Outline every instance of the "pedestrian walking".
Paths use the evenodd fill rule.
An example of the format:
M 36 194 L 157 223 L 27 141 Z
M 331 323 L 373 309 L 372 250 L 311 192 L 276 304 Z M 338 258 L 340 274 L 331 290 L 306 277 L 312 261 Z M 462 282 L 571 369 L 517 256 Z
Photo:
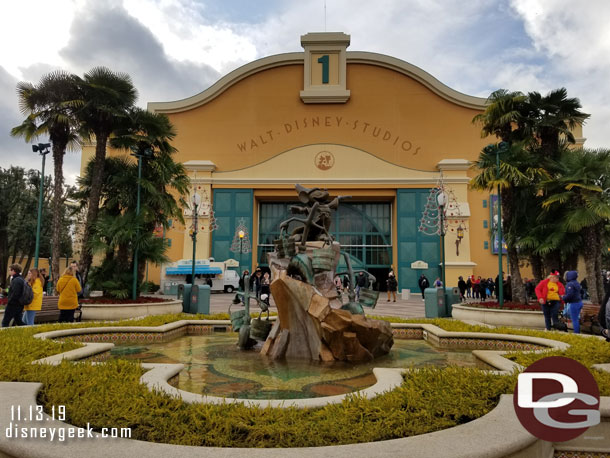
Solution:
M 387 301 L 389 302 L 391 298 L 391 294 L 393 297 L 393 302 L 396 302 L 397 280 L 395 276 L 393 271 L 389 271 L 388 278 L 386 282 L 387 288 L 388 297 Z
M 541 305 L 544 316 L 546 330 L 550 330 L 554 327 L 557 327 L 559 322 L 558 314 L 561 302 L 561 298 L 565 293 L 565 288 L 562 283 L 559 282 L 559 272 L 555 270 L 551 272 L 549 276 L 538 284 L 535 290 L 538 301 Z
M 421 274 L 418 284 L 421 291 L 422 296 L 422 300 L 425 300 L 425 289 L 429 287 L 430 285 L 429 281 L 425 275 Z
M 9 327 L 14 319 L 14 324 L 18 326 L 22 326 L 26 323 L 22 322 L 23 306 L 21 302 L 24 286 L 24 280 L 21 275 L 22 267 L 18 264 L 12 264 L 9 268 L 9 272 L 11 276 L 10 286 L 9 287 L 7 304 L 4 311 L 4 315 L 2 321 L 2 327 Z
M 465 293 L 466 293 L 467 285 L 462 276 L 459 276 L 458 281 L 458 288 L 460 292 L 460 301 L 462 302 L 466 300 Z

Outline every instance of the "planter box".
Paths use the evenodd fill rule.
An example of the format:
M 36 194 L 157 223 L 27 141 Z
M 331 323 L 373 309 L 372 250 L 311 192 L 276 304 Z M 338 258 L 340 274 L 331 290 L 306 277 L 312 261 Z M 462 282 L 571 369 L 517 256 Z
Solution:
M 156 315 L 182 313 L 182 300 L 169 301 L 152 303 L 128 304 L 82 304 L 82 321 L 114 321 Z
M 464 306 L 466 305 L 454 304 L 452 312 L 452 317 L 462 321 L 471 321 L 494 326 L 505 326 L 522 328 L 541 329 L 545 329 L 545 323 L 542 311 L 528 311 L 500 309 L 492 309 Z

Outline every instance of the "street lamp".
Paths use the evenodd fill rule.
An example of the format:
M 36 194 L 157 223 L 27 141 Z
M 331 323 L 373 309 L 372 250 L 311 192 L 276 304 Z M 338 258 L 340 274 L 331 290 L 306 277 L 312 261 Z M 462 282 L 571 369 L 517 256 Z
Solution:
M 136 235 L 134 247 L 133 268 L 132 297 L 134 301 L 137 296 L 138 263 L 139 227 L 140 201 L 142 169 L 142 158 L 151 158 L 153 155 L 153 151 L 150 147 L 138 148 L 134 147 L 132 155 L 138 159 L 138 170 L 137 193 L 136 220 Z
M 246 233 L 242 230 L 241 229 L 238 233 L 240 243 L 239 260 L 239 268 L 240 276 L 242 272 L 241 267 L 242 258 L 243 248 L 243 241 L 245 234 Z
M 443 296 L 446 296 L 446 292 L 445 267 L 445 244 L 444 244 L 446 232 L 445 227 L 445 219 L 444 221 L 445 213 L 445 207 L 448 201 L 448 196 L 441 187 L 436 197 L 439 209 L 439 217 L 441 241 L 442 267 L 442 280 Z
M 194 285 L 195 283 L 196 251 L 196 245 L 198 229 L 198 208 L 201 203 L 201 197 L 198 193 L 194 191 L 192 200 L 193 218 L 193 229 L 192 234 L 193 248 L 192 265 L 191 284 Z
M 44 185 L 44 176 L 45 162 L 46 156 L 50 151 L 51 144 L 49 143 L 44 144 L 40 143 L 36 145 L 32 145 L 33 152 L 38 152 L 42 157 L 42 168 L 40 178 L 40 185 L 38 207 L 37 229 L 36 233 L 35 256 L 34 264 L 34 268 L 38 269 L 39 256 L 40 240 L 41 225 L 42 215 L 42 205 Z
M 503 264 L 502 260 L 503 252 L 503 236 L 502 227 L 501 204 L 501 189 L 499 181 L 500 177 L 500 153 L 505 153 L 510 147 L 510 143 L 503 141 L 496 145 L 488 145 L 484 150 L 486 153 L 491 154 L 495 151 L 496 161 L 496 172 L 497 192 L 497 223 L 498 255 L 498 268 L 499 272 L 498 277 L 498 298 L 499 306 L 503 307 L 504 302 L 503 287 Z

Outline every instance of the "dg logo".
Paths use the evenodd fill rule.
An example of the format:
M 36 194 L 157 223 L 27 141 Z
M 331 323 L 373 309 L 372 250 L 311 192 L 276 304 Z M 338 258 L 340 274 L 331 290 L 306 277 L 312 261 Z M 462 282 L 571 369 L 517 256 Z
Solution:
M 599 408 L 600 402 L 599 389 L 593 376 L 585 366 L 570 358 L 554 356 L 541 359 L 531 365 L 519 375 L 513 398 L 515 411 L 519 420 L 525 429 L 537 438 L 552 442 L 564 442 L 578 437 L 590 427 L 600 423 L 600 415 Z

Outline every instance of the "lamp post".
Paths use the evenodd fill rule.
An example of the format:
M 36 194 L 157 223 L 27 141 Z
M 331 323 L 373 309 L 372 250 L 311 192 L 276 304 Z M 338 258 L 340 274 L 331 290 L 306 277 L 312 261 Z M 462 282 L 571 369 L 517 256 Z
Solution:
M 42 168 L 40 178 L 40 188 L 39 193 L 38 208 L 37 227 L 36 236 L 35 253 L 34 268 L 38 269 L 39 258 L 40 238 L 41 227 L 42 213 L 42 205 L 44 185 L 44 178 L 45 162 L 46 156 L 50 151 L 51 143 L 44 144 L 40 143 L 36 145 L 32 145 L 33 152 L 38 152 L 42 157 Z
M 245 234 L 246 233 L 242 230 L 241 229 L 238 233 L 240 243 L 239 260 L 239 267 L 240 277 L 242 272 L 241 267 L 242 258 L 243 248 L 243 241 Z
M 134 301 L 137 296 L 138 264 L 138 249 L 139 227 L 139 223 L 140 205 L 141 184 L 142 170 L 142 158 L 151 158 L 153 154 L 152 149 L 148 147 L 142 148 L 135 148 L 134 146 L 132 155 L 138 159 L 138 169 L 137 192 L 136 221 L 136 235 L 134 247 L 133 266 L 132 298 Z
M 436 196 L 439 210 L 439 218 L 441 242 L 442 268 L 441 272 L 442 278 L 441 277 L 443 292 L 443 296 L 447 297 L 446 296 L 445 269 L 445 247 L 444 245 L 446 232 L 445 227 L 445 221 L 444 217 L 445 209 L 448 199 L 447 195 L 442 188 L 441 188 Z
M 497 189 L 497 193 L 498 197 L 497 202 L 497 220 L 498 256 L 499 273 L 498 278 L 498 295 L 499 307 L 503 307 L 504 302 L 503 289 L 503 264 L 502 260 L 503 252 L 503 236 L 502 227 L 501 204 L 501 188 L 499 183 L 500 171 L 500 152 L 506 152 L 509 148 L 509 143 L 503 141 L 498 144 L 495 149 L 496 159 L 496 181 L 498 182 Z
M 198 209 L 201 202 L 201 197 L 198 193 L 194 191 L 192 200 L 193 214 L 193 226 L 192 237 L 193 245 L 192 266 L 191 281 L 191 285 L 195 284 L 196 255 L 196 245 L 198 229 Z

